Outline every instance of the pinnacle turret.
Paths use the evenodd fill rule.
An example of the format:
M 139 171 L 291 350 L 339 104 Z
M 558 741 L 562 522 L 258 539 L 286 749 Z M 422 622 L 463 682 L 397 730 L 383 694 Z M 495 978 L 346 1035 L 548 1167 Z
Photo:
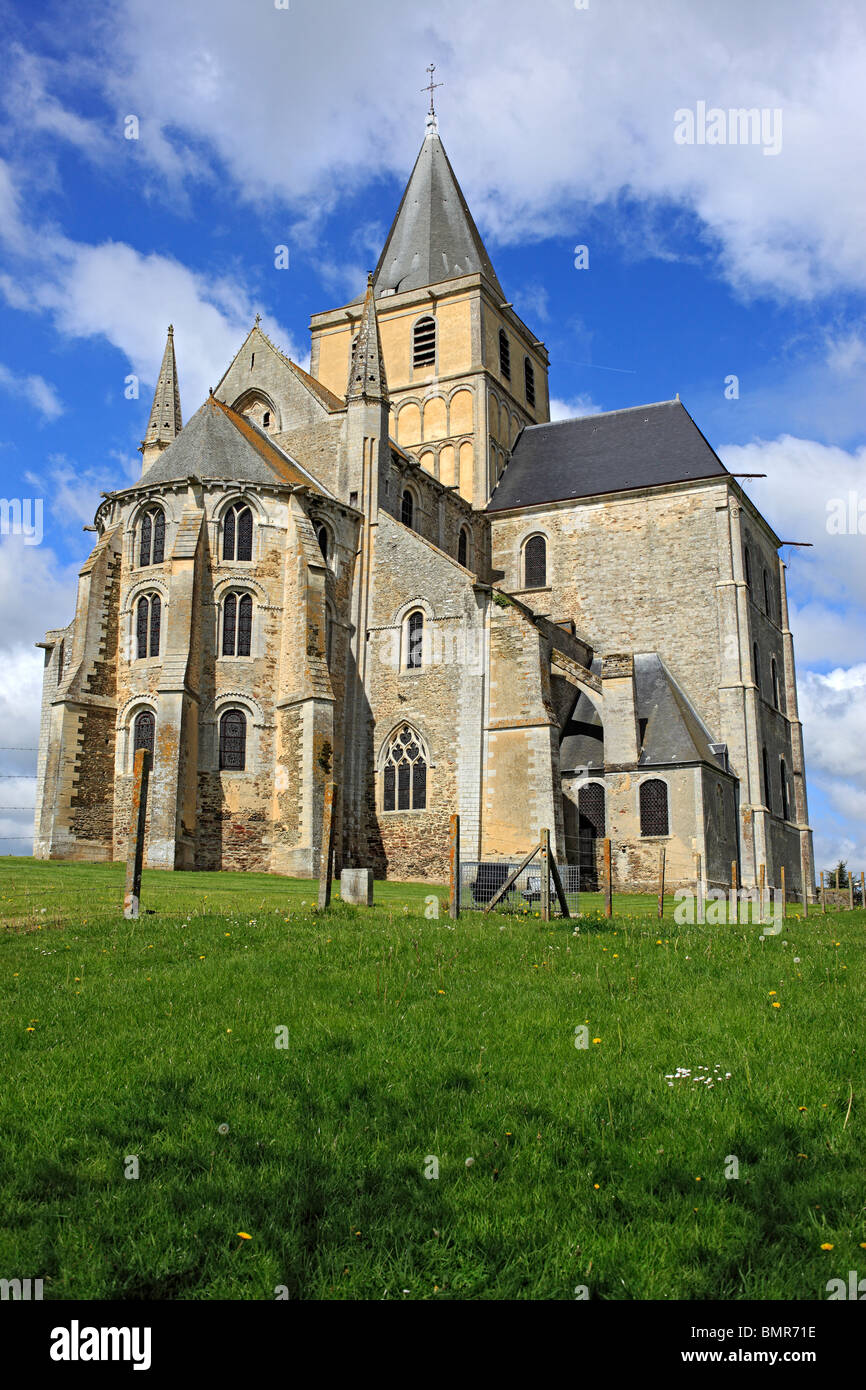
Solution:
M 373 276 L 369 273 L 366 292 L 357 334 L 353 344 L 346 397 L 347 401 L 360 400 L 388 402 L 388 392 L 384 362 L 375 304 Z
M 173 325 L 170 325 L 147 429 L 140 446 L 143 457 L 143 472 L 147 469 L 157 456 L 173 442 L 182 429 L 182 420 L 173 335 Z

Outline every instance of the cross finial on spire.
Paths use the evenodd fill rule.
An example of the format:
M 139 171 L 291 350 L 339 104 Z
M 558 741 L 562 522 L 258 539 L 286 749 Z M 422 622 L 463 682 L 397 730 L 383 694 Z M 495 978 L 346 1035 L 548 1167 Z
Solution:
M 428 116 L 435 119 L 435 112 L 433 92 L 436 88 L 446 85 L 443 83 L 434 83 L 433 78 L 436 65 L 431 63 L 426 69 L 430 79 L 428 85 L 422 91 L 429 91 L 429 105 Z
M 255 326 L 258 326 L 261 320 L 261 314 L 257 312 L 255 316 Z

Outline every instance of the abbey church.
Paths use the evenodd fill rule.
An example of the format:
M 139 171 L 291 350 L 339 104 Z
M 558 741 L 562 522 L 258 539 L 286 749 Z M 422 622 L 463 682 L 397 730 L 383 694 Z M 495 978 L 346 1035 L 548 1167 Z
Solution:
M 521 858 L 548 827 L 558 860 L 582 867 L 591 885 L 605 836 L 611 838 L 615 884 L 635 889 L 654 885 L 659 847 L 665 847 L 669 886 L 693 885 L 698 858 L 708 885 L 728 885 L 733 861 L 745 886 L 785 879 L 792 894 L 815 882 L 793 652 L 779 539 L 720 461 L 679 399 L 550 423 L 546 346 L 513 310 L 481 240 L 432 117 L 376 269 L 359 299 L 312 317 L 310 372 L 291 362 L 255 323 L 211 395 L 183 425 L 173 334 L 170 328 L 135 484 L 102 496 L 70 626 L 47 633 L 34 852 L 40 858 L 104 861 L 126 857 L 135 750 L 153 752 L 145 862 L 156 869 L 251 870 L 317 878 L 325 784 L 339 785 L 336 866 L 371 866 L 377 877 L 439 881 L 447 877 L 449 817 L 459 812 L 462 858 L 471 861 Z

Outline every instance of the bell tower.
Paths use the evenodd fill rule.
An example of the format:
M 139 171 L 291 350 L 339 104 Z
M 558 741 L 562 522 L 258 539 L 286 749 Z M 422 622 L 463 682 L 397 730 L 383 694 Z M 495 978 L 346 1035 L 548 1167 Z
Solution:
M 548 355 L 545 346 L 519 318 L 505 296 L 446 153 L 431 98 L 424 140 L 372 278 L 390 400 L 390 435 L 427 470 L 478 508 L 485 507 L 519 431 L 525 426 L 549 420 Z M 312 316 L 311 374 L 333 392 L 343 393 L 364 309 L 363 295 L 349 305 Z

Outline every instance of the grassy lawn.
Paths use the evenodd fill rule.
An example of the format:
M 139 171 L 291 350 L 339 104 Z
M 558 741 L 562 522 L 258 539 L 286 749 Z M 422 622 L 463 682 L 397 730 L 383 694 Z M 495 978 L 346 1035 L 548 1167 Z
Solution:
M 577 923 L 500 915 L 424 918 L 429 885 L 377 884 L 375 909 L 314 911 L 315 883 L 258 875 L 145 873 L 139 922 L 122 918 L 123 866 L 47 864 L 0 859 L 0 1050 L 5 1083 L 0 1100 L 0 1277 L 44 1277 L 46 1298 L 273 1299 L 279 1285 L 294 1299 L 572 1299 L 579 1284 L 601 1299 L 824 1299 L 827 1279 L 866 1272 L 862 1034 L 866 912 L 815 913 L 762 940 L 760 926 L 692 927 L 654 920 L 654 898 L 620 898 L 610 922 L 591 910 Z

